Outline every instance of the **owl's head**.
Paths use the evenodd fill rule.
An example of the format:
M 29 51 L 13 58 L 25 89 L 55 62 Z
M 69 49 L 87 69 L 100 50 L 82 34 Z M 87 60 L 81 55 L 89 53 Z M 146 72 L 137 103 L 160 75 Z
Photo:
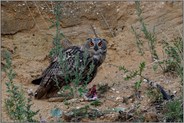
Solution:
M 106 55 L 107 49 L 107 41 L 105 39 L 97 38 L 88 38 L 86 42 L 85 47 L 90 53 L 92 55 L 93 55 L 94 58 L 98 60 L 102 60 L 103 63 L 104 60 Z
M 89 50 L 94 52 L 94 54 L 96 54 L 106 52 L 107 48 L 107 41 L 105 39 L 97 38 L 88 38 L 86 42 L 85 47 Z

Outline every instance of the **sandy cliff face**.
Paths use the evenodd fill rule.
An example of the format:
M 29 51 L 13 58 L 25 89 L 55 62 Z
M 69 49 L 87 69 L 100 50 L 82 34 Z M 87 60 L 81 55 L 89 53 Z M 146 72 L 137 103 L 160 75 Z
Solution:
M 106 61 L 116 61 L 116 59 L 122 59 L 123 56 L 135 50 L 135 39 L 131 29 L 131 26 L 135 27 L 135 29 L 140 29 L 140 24 L 136 15 L 135 5 L 134 2 L 61 2 L 62 6 L 61 23 L 63 33 L 75 44 L 80 44 L 84 42 L 86 38 L 90 37 L 94 37 L 90 24 L 94 26 L 98 35 L 108 40 L 109 53 L 108 57 Z M 55 33 L 55 29 L 47 29 L 52 24 L 47 20 L 55 17 L 52 14 L 54 3 L 48 2 L 2 2 L 2 25 L 1 23 L 2 30 L 2 47 L 11 51 L 13 54 L 14 61 L 18 61 L 14 65 L 16 69 L 20 65 L 21 61 L 23 62 L 20 67 L 25 66 L 24 61 L 28 64 L 35 64 L 32 62 L 35 62 L 41 66 L 40 62 L 45 63 L 47 59 L 46 57 L 52 46 L 52 40 Z M 143 10 L 142 14 L 151 31 L 154 26 L 155 26 L 158 41 L 161 41 L 164 37 L 171 38 L 179 34 L 179 29 L 181 32 L 182 20 L 182 2 L 142 2 L 141 6 Z M 19 70 L 23 69 L 26 73 L 30 74 L 30 72 L 26 72 L 26 68 L 19 68 Z M 39 67 L 35 67 L 35 69 L 40 69 Z M 32 70 L 33 73 L 38 70 Z
M 108 64 L 123 65 L 133 68 L 137 67 L 142 60 L 146 60 L 149 64 L 151 60 L 147 47 L 144 48 L 148 51 L 145 58 L 140 57 L 136 48 L 135 37 L 131 29 L 132 25 L 139 33 L 141 27 L 136 14 L 135 3 L 133 2 L 58 2 L 62 4 L 61 23 L 62 31 L 67 38 L 71 40 L 73 44 L 80 44 L 84 42 L 87 37 L 94 37 L 94 35 L 90 25 L 93 25 L 99 37 L 105 38 L 108 42 L 108 54 L 104 64 L 101 67 L 97 76 L 94 80 L 94 83 L 109 83 L 123 81 L 122 77 L 123 75 L 117 72 L 117 68 L 113 68 Z M 2 47 L 1 52 L 5 49 L 9 50 L 12 54 L 13 66 L 17 76 L 15 81 L 23 84 L 25 89 L 30 88 L 37 88 L 31 84 L 31 80 L 40 75 L 40 74 L 46 67 L 49 63 L 48 54 L 52 47 L 52 43 L 55 33 L 55 29 L 48 29 L 51 24 L 49 20 L 54 18 L 53 13 L 53 6 L 59 3 L 51 2 L 36 2 L 2 2 L 1 5 L 1 28 L 2 28 L 1 32 L 2 40 L 1 38 Z M 159 54 L 161 51 L 160 42 L 164 39 L 170 40 L 177 36 L 181 36 L 182 31 L 182 15 L 183 17 L 182 8 L 182 2 L 142 2 L 141 7 L 143 10 L 142 15 L 147 26 L 151 30 L 155 27 L 157 37 Z M 6 79 L 4 74 L 2 74 L 3 91 L 5 91 L 4 83 Z M 127 84 L 122 82 L 121 87 L 130 86 L 134 83 Z M 39 108 L 40 101 L 35 101 L 35 102 Z M 128 90 L 123 90 L 119 87 L 122 93 Z M 155 77 L 156 75 L 150 73 L 150 76 Z M 177 86 L 177 84 L 171 83 L 171 85 Z M 167 86 L 171 89 L 175 87 Z M 140 36 L 143 37 L 142 33 Z

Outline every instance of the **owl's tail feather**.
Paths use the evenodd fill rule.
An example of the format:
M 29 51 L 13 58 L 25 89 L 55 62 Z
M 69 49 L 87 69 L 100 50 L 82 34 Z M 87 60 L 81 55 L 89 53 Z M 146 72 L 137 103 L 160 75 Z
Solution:
M 45 88 L 40 86 L 35 92 L 35 98 L 38 99 L 39 99 L 43 98 L 46 93 L 47 93 L 48 89 L 49 88 Z
M 61 77 L 57 77 L 58 79 L 59 85 L 57 86 L 55 81 L 54 80 L 50 78 L 50 79 L 47 80 L 49 81 L 43 82 L 41 83 L 38 88 L 35 92 L 35 98 L 38 99 L 45 98 L 49 98 L 58 96 L 57 92 L 65 85 L 67 84 L 65 83 L 63 78 Z
M 35 98 L 38 99 L 44 99 L 45 97 L 45 99 L 53 97 L 55 97 L 59 96 L 57 92 L 59 91 L 59 88 L 56 86 L 46 86 L 48 87 L 39 86 L 37 90 L 35 92 Z
M 42 79 L 41 78 L 42 81 L 38 88 L 35 92 L 35 97 L 36 99 L 40 99 L 44 97 L 52 87 L 53 87 L 54 83 L 51 78 L 52 77 L 47 77 L 49 76 L 45 77 Z
M 45 96 L 46 98 L 59 97 L 58 91 L 59 93 L 59 88 L 55 86 L 53 86 L 47 93 Z
M 40 77 L 32 81 L 32 84 L 39 85 L 41 83 L 42 77 Z

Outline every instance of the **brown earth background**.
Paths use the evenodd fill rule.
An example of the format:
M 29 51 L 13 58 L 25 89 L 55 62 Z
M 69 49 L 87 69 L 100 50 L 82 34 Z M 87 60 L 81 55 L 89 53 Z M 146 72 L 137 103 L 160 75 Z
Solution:
M 86 39 L 90 37 L 95 37 L 90 25 L 93 25 L 99 37 L 104 38 L 108 41 L 108 51 L 106 60 L 99 69 L 98 73 L 94 80 L 87 86 L 90 87 L 95 84 L 103 84 L 108 83 L 112 88 L 105 94 L 105 98 L 100 99 L 103 103 L 98 109 L 104 109 L 118 107 L 128 108 L 137 102 L 137 100 L 130 102 L 127 104 L 123 103 L 123 97 L 129 97 L 134 91 L 133 87 L 136 80 L 125 81 L 124 79 L 125 75 L 115 67 L 113 65 L 119 66 L 123 65 L 132 70 L 137 68 L 142 61 L 146 61 L 146 68 L 144 72 L 144 75 L 164 86 L 165 89 L 175 93 L 177 95 L 181 95 L 181 85 L 177 77 L 165 76 L 159 68 L 155 73 L 152 68 L 152 62 L 148 47 L 145 45 L 144 50 L 146 51 L 144 57 L 139 54 L 136 45 L 136 40 L 131 28 L 132 25 L 139 34 L 141 26 L 136 15 L 135 2 L 125 2 L 60 2 L 62 5 L 61 23 L 62 31 L 67 38 L 74 44 L 79 45 L 85 42 Z M 35 90 L 37 86 L 30 84 L 32 80 L 40 75 L 43 70 L 49 65 L 49 52 L 53 46 L 52 43 L 55 32 L 55 28 L 49 29 L 52 23 L 48 20 L 54 18 L 52 13 L 55 2 L 36 2 L 38 1 L 30 2 L 8 2 L 1 2 L 1 53 L 6 49 L 12 53 L 12 57 L 13 67 L 17 75 L 14 81 L 17 85 L 22 85 L 22 86 L 26 93 L 29 88 Z M 174 38 L 181 35 L 183 31 L 182 28 L 183 23 L 182 6 L 182 2 L 141 2 L 141 7 L 143 11 L 142 15 L 149 30 L 152 30 L 155 25 L 155 27 L 157 38 L 157 50 L 160 57 L 162 58 L 162 49 L 161 40 L 166 39 L 169 43 Z M 49 122 L 52 118 L 50 115 L 50 110 L 56 105 L 64 111 L 66 111 L 76 106 L 81 107 L 90 102 L 83 102 L 68 106 L 61 102 L 49 102 L 46 100 L 37 100 L 33 99 L 33 110 L 40 109 L 39 113 Z M 1 75 L 2 79 L 1 81 L 2 89 L 2 117 L 3 121 L 11 121 L 8 117 L 4 108 L 3 103 L 6 97 L 6 89 L 5 82 L 7 81 L 7 77 L 2 71 Z M 141 93 L 143 100 L 140 101 L 141 106 L 140 108 L 147 110 L 147 114 L 154 112 L 150 107 L 149 99 L 145 94 L 148 86 L 143 83 L 141 89 Z M 95 121 L 113 121 L 117 114 L 110 114 L 110 115 L 96 119 Z M 142 33 L 141 36 L 145 44 L 146 42 Z M 149 119 L 150 121 L 154 121 L 154 119 Z M 39 119 L 37 115 L 35 119 Z

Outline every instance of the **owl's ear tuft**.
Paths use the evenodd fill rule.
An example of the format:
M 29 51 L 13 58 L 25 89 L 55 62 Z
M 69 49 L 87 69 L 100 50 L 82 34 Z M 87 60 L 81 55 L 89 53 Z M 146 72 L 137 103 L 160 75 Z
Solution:
M 87 41 L 92 41 L 92 38 L 87 38 Z
M 107 40 L 106 39 L 102 39 L 103 42 L 104 40 L 107 44 Z

